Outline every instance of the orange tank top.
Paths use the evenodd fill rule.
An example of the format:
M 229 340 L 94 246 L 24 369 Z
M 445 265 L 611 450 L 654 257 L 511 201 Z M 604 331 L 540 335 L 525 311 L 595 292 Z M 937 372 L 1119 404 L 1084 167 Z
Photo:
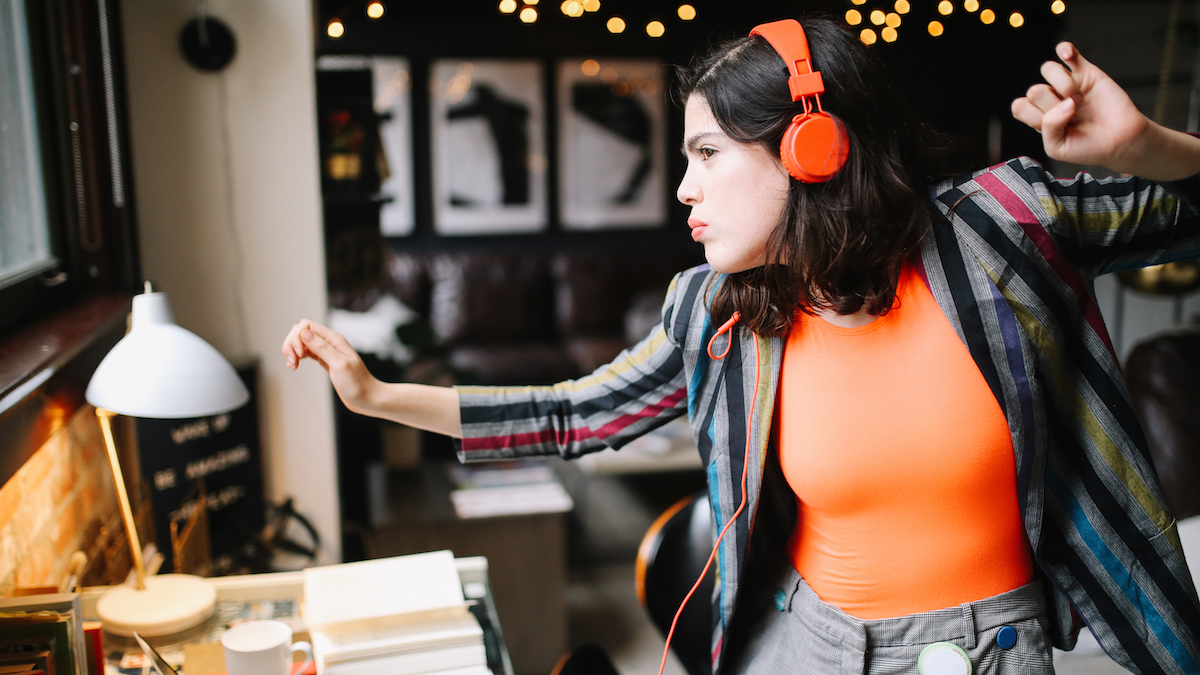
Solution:
M 822 599 L 861 619 L 886 618 L 954 606 L 1017 588 L 1033 579 L 1032 561 L 1018 506 L 1014 457 L 1009 429 L 998 403 L 970 355 L 914 268 L 906 263 L 900 275 L 896 308 L 865 326 L 851 329 L 837 327 L 819 318 L 802 314 L 789 336 L 784 351 L 779 402 L 779 446 L 783 473 L 798 499 L 799 519 L 788 546 L 798 572 Z

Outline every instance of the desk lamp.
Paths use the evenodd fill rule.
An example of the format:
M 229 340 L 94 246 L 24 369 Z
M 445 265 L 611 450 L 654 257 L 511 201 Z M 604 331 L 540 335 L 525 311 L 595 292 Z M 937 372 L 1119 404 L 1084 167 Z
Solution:
M 144 294 L 133 297 L 131 329 L 100 362 L 86 390 L 86 401 L 95 407 L 102 430 L 136 574 L 136 588 L 124 584 L 106 593 L 97 603 L 97 613 L 106 630 L 121 635 L 159 636 L 183 631 L 204 622 L 215 609 L 215 589 L 200 577 L 178 573 L 146 577 L 140 544 L 111 429 L 111 419 L 115 414 L 152 418 L 194 418 L 220 414 L 243 406 L 250 398 L 247 390 L 228 361 L 201 338 L 175 324 L 165 294 L 153 291 L 147 281 Z

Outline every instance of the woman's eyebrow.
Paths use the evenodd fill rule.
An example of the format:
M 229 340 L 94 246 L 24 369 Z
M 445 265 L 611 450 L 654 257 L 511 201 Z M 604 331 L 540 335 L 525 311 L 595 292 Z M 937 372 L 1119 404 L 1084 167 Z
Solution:
M 700 143 L 705 137 L 717 135 L 716 132 L 707 131 L 695 134 L 686 140 L 684 144 L 681 147 L 681 153 L 686 156 L 689 150 L 696 151 Z

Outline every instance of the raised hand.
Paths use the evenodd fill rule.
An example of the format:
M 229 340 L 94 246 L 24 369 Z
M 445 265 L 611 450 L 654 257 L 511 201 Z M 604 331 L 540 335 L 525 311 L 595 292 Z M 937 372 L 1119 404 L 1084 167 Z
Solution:
M 361 414 L 374 414 L 370 395 L 378 381 L 368 371 L 360 356 L 341 335 L 320 324 L 304 319 L 291 329 L 282 346 L 282 351 L 290 368 L 296 369 L 304 358 L 311 358 L 319 363 L 326 370 L 337 393 L 348 409 Z
M 1024 96 L 1012 102 L 1012 112 L 1015 118 L 1040 132 L 1047 155 L 1054 159 L 1081 165 L 1100 165 L 1116 171 L 1158 180 L 1178 180 L 1200 172 L 1200 141 L 1184 134 L 1166 129 L 1150 120 L 1138 110 L 1126 92 L 1106 73 L 1085 59 L 1071 43 L 1063 42 L 1056 46 L 1056 53 L 1062 61 L 1044 63 L 1040 71 L 1046 82 L 1033 85 Z

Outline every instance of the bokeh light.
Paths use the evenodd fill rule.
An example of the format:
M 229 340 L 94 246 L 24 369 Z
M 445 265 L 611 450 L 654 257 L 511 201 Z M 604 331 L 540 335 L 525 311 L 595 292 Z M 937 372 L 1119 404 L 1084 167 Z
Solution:
M 885 42 L 891 43 L 896 41 L 898 34 L 895 28 L 888 26 L 881 30 L 881 36 Z
M 860 40 L 866 45 L 873 45 L 877 39 L 876 33 L 871 28 L 864 28 L 859 35 Z
M 575 18 L 583 15 L 584 11 L 582 4 L 576 0 L 564 0 L 561 5 L 560 9 L 564 15 Z
M 600 65 L 595 59 L 587 59 L 581 65 L 581 72 L 586 76 L 591 77 L 597 75 L 600 70 Z
M 1009 21 L 1010 25 L 1014 28 L 1019 28 L 1023 26 L 1025 21 L 1023 15 L 1019 11 L 1015 11 L 1010 14 Z
M 650 37 L 655 38 L 661 37 L 665 32 L 665 27 L 663 23 L 657 20 L 653 20 L 646 25 L 646 32 Z
M 873 24 L 878 25 L 882 25 L 886 22 L 886 17 L 885 13 L 881 10 L 876 9 L 871 11 L 870 15 L 870 19 Z
M 994 11 L 990 9 L 984 9 L 980 14 L 980 19 L 983 23 L 988 25 L 992 24 L 995 20 L 996 16 Z
M 345 32 L 345 28 L 343 24 L 340 20 L 335 18 L 328 23 L 327 30 L 327 35 L 332 38 L 336 39 L 342 37 Z
M 892 12 L 894 13 L 888 13 L 885 18 L 885 22 L 887 26 L 892 28 L 896 28 L 900 26 L 902 22 L 902 20 L 899 14 Z
M 1066 8 L 1065 2 L 1062 0 L 1055 0 L 1051 4 L 1051 12 L 1057 15 L 1065 12 Z
M 944 26 L 940 21 L 934 20 L 928 24 L 928 33 L 934 37 L 939 37 L 944 34 Z
M 862 20 L 862 15 L 857 9 L 849 9 L 845 15 L 845 20 L 849 25 L 854 26 L 861 24 Z
M 937 7 L 938 12 L 943 15 L 949 15 L 953 12 L 954 8 L 953 3 L 949 0 L 941 0 Z
M 623 32 L 626 27 L 625 21 L 619 17 L 611 17 L 606 23 L 606 27 L 611 33 L 618 34 Z
M 521 21 L 525 23 L 532 23 L 536 21 L 538 16 L 536 9 L 530 6 L 527 6 L 521 10 L 519 16 Z
M 964 9 L 969 12 L 974 12 L 978 10 L 980 6 L 978 0 L 965 0 L 964 5 Z
M 894 4 L 894 8 L 897 13 L 902 14 L 907 14 L 911 9 L 910 3 L 906 0 L 897 0 Z
M 599 10 L 601 5 L 600 0 L 583 0 L 582 4 L 585 11 L 588 12 L 595 12 Z
M 517 5 L 516 0 L 502 0 L 499 4 L 499 10 L 503 13 L 509 14 L 513 13 L 516 9 Z
M 381 2 L 376 1 L 368 3 L 366 11 L 367 16 L 372 19 L 379 19 L 384 15 L 385 11 L 384 5 Z
M 678 7 L 677 13 L 680 19 L 687 21 L 694 20 L 697 14 L 696 10 L 691 4 L 684 4 Z

